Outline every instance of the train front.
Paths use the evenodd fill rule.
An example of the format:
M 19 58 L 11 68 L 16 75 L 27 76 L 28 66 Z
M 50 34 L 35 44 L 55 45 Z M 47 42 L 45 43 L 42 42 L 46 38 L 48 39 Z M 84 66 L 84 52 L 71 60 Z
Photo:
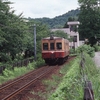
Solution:
M 63 44 L 64 46 L 63 42 L 64 44 L 64 38 L 58 37 L 48 37 L 43 39 L 42 40 L 42 57 L 45 61 L 46 64 L 51 64 L 56 63 L 59 59 L 63 59 L 65 56 L 65 52 Z

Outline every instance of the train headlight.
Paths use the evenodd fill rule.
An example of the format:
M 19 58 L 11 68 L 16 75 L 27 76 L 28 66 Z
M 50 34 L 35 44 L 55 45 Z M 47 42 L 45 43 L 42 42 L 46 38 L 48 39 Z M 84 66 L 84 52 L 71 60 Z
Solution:
M 54 59 L 55 57 L 55 53 L 53 52 L 51 52 L 51 59 Z
M 55 52 L 50 52 L 53 54 Z

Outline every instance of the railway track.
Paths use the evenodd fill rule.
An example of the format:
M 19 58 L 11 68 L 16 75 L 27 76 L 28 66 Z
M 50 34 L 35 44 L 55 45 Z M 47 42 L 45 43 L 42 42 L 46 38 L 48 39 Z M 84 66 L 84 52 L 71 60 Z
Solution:
M 12 81 L 12 82 L 1 87 L 0 88 L 0 100 L 11 100 L 17 95 L 31 85 L 35 83 L 33 82 L 35 82 L 42 77 L 46 75 L 45 74 L 49 73 L 50 71 L 54 69 L 55 66 L 49 66 L 47 67 L 43 67 L 35 71 L 30 72 L 32 73 L 27 74 L 24 76 L 15 80 L 16 81 Z
M 14 80 L 13 81 L 8 83 L 9 84 L 1 85 L 0 88 L 0 100 L 17 100 L 14 98 L 16 98 L 16 95 L 18 97 L 18 95 L 22 94 L 20 93 L 24 94 L 21 92 L 27 90 L 28 87 L 32 85 L 38 80 L 40 79 L 47 74 L 57 67 L 58 65 L 54 66 L 45 66 L 33 71 L 32 71 L 29 73 Z M 69 58 L 66 63 L 67 63 L 73 59 L 75 57 L 69 57 Z M 18 100 L 20 99 L 17 99 Z

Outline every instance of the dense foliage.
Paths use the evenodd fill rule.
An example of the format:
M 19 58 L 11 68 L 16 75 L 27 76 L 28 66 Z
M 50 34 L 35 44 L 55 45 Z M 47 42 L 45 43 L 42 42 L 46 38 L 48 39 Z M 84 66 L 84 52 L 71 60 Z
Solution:
M 99 0 L 83 0 L 85 1 L 81 0 L 78 0 L 80 7 L 79 21 L 80 21 L 79 29 L 80 39 L 87 39 L 85 38 L 89 39 L 90 44 L 93 46 L 96 42 L 97 41 L 96 38 L 98 38 L 98 35 L 100 39 L 100 7 L 98 1 Z
M 40 23 L 38 23 L 33 20 L 27 20 L 22 17 L 22 14 L 18 15 L 15 15 L 14 12 L 16 12 L 12 9 L 11 9 L 9 5 L 12 3 L 10 2 L 5 1 L 7 0 L 0 0 L 0 62 L 4 62 L 11 61 L 15 59 L 16 59 L 17 56 L 22 55 L 22 53 L 26 51 L 30 51 L 35 52 L 33 51 L 34 45 L 34 40 L 33 42 L 34 37 L 33 30 L 33 25 L 36 24 L 37 38 L 37 52 L 40 52 L 41 43 L 41 39 L 46 36 L 48 36 L 49 32 L 49 31 L 46 25 L 44 25 Z
M 59 31 L 51 32 L 50 31 L 50 35 L 58 37 L 62 37 L 63 38 L 68 39 L 68 35 L 62 31 L 58 30 Z
M 50 27 L 48 28 L 60 28 L 64 27 L 65 23 L 67 22 L 69 17 L 73 17 L 77 18 L 80 11 L 77 9 L 76 10 L 72 10 L 62 15 L 54 17 L 55 18 L 44 18 L 46 17 L 42 18 L 37 18 L 33 20 L 38 21 L 46 24 Z M 31 19 L 33 18 L 28 18 Z
M 81 46 L 76 49 L 77 53 L 85 52 L 91 56 L 89 57 L 94 57 L 95 53 L 95 49 L 89 45 L 83 45 Z
M 20 68 L 15 67 L 14 70 L 10 69 L 6 69 L 3 71 L 3 75 L 0 74 L 0 85 L 3 83 L 7 82 L 7 81 L 15 79 L 15 78 L 25 74 L 26 73 L 30 72 L 31 70 L 35 69 L 36 65 L 36 63 L 34 62 L 32 63 L 31 63 L 26 67 L 27 66 L 19 67 Z
M 56 92 L 52 94 L 48 100 L 67 100 L 65 99 L 70 100 L 74 100 L 74 99 L 78 100 L 82 100 L 82 94 L 81 96 L 82 92 L 82 88 L 80 84 L 80 81 L 78 80 L 79 76 L 79 72 L 78 67 L 79 69 L 77 62 L 80 60 L 76 59 L 73 61 L 73 64 L 70 64 L 70 67 L 67 71 L 66 69 L 66 74 L 63 79 L 63 81 L 59 85 L 56 91 L 54 91 Z M 74 85 L 77 84 L 77 86 Z M 78 98 L 80 99 L 75 99 Z M 68 67 L 67 65 L 66 67 Z M 80 91 L 79 89 L 80 87 Z
M 64 76 L 62 81 L 59 85 L 55 92 L 51 94 L 48 100 L 83 100 L 84 94 L 84 85 L 85 83 L 83 75 L 81 73 L 80 66 L 79 64 L 81 60 L 81 55 L 79 55 L 79 57 L 78 55 L 74 61 L 73 61 L 68 65 L 64 66 L 64 69 L 66 73 L 65 76 Z M 99 92 L 100 88 L 100 78 L 99 80 L 100 76 L 100 70 L 96 68 L 96 67 L 93 61 L 89 55 L 84 52 L 84 56 L 85 60 L 84 58 L 85 63 L 84 72 L 86 76 L 86 79 L 92 82 L 92 86 L 94 94 L 94 98 L 95 100 L 99 100 L 100 96 Z M 68 70 L 65 70 L 66 69 Z M 62 71 L 61 72 L 62 74 Z
M 4 1 L 6 0 L 0 0 L 0 6 L 1 4 L 0 9 L 0 39 L 1 37 L 0 41 L 1 39 L 0 44 L 0 60 L 2 61 L 6 61 L 10 59 L 9 56 L 10 55 L 13 60 L 15 56 L 15 55 L 20 52 L 22 51 L 23 44 L 23 40 L 25 32 L 24 30 L 26 29 L 24 23 L 25 25 L 25 23 L 21 17 L 21 15 L 17 16 L 14 14 L 14 10 L 11 10 L 9 6 L 9 4 L 12 4 L 9 2 Z

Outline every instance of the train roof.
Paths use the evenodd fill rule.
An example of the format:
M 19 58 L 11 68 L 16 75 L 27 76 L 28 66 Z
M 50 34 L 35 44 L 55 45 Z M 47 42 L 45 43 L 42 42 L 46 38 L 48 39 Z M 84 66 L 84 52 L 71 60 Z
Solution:
M 47 37 L 42 39 L 45 39 L 43 40 L 48 39 L 52 39 L 50 40 L 55 39 L 65 39 L 61 37 Z

